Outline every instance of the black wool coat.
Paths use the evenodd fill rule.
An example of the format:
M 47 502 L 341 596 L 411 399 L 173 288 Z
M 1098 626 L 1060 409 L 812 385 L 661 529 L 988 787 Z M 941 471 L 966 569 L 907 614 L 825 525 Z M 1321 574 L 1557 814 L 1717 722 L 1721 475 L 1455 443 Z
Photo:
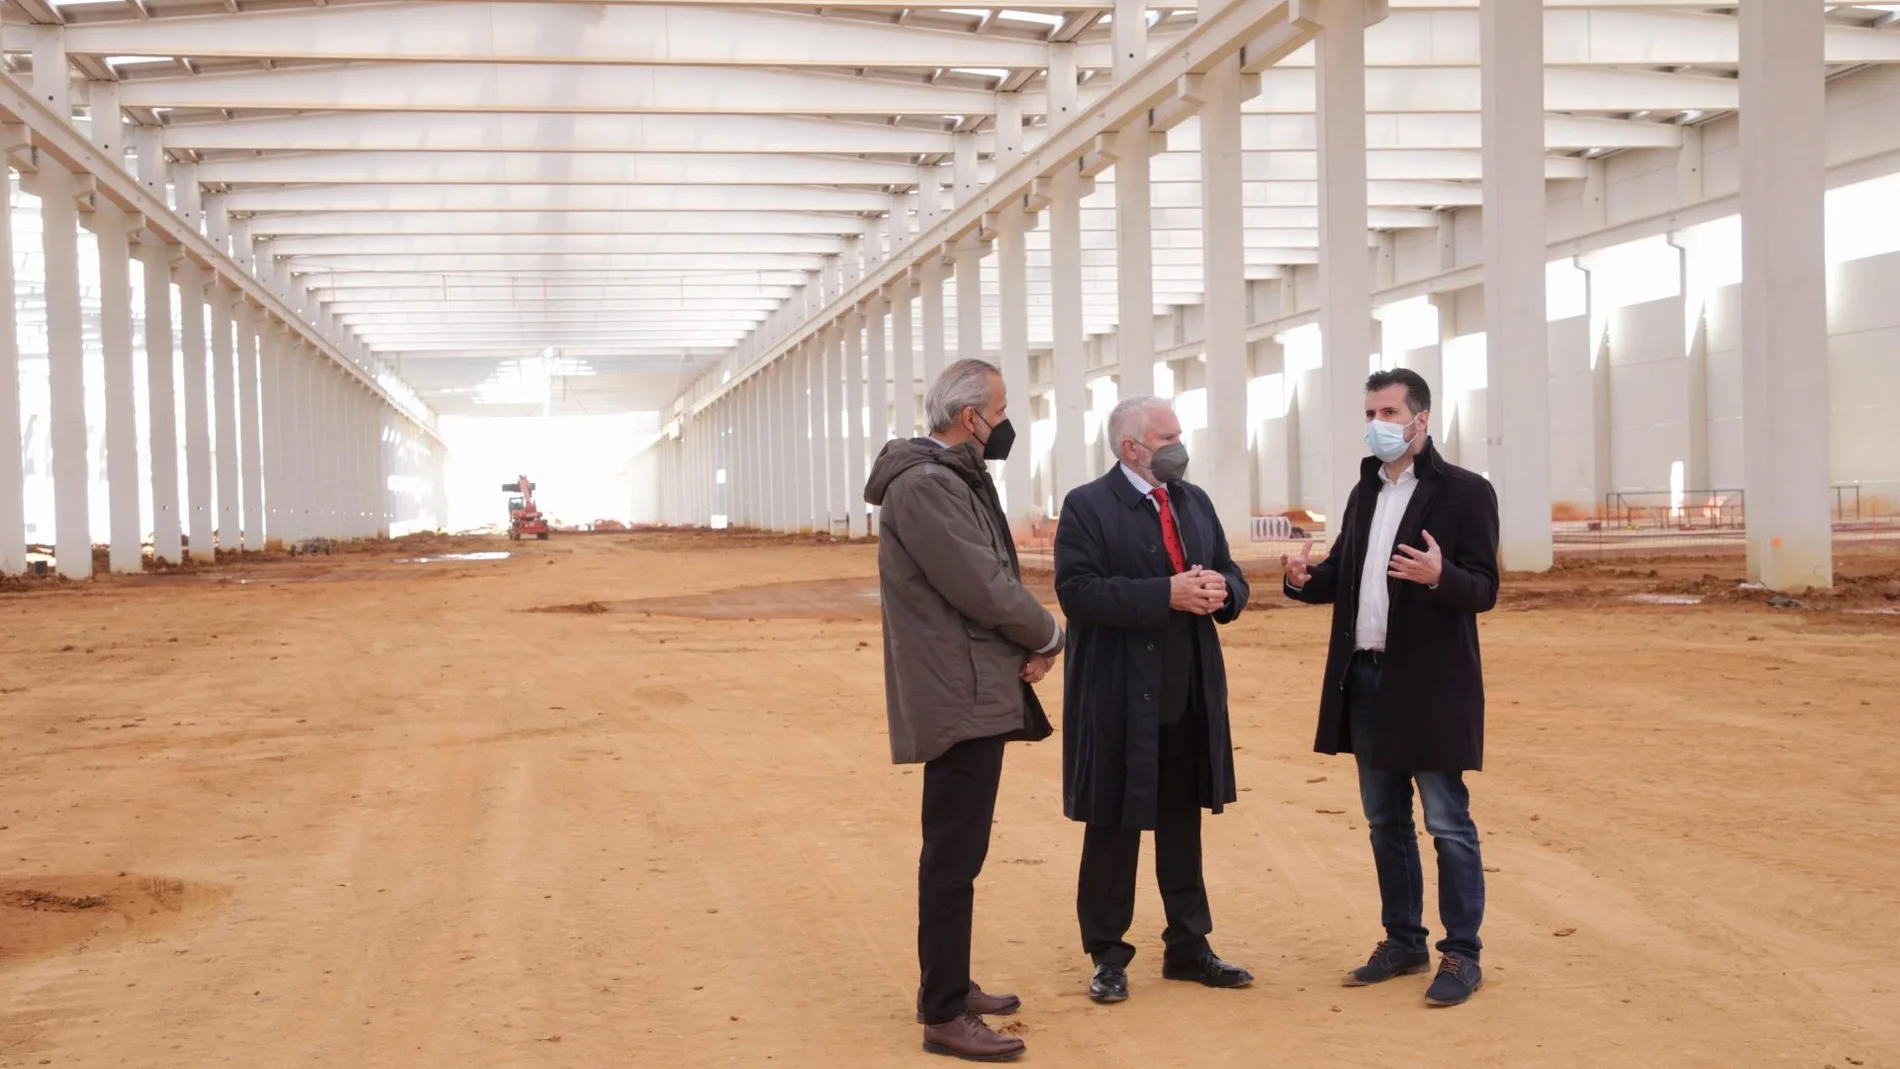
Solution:
M 1055 541 L 1056 592 L 1070 628 L 1064 678 L 1064 812 L 1071 820 L 1114 827 L 1151 830 L 1156 826 L 1164 637 L 1170 622 L 1171 563 L 1164 547 L 1158 512 L 1116 466 L 1100 479 L 1071 491 L 1064 501 Z M 1246 605 L 1250 588 L 1233 559 L 1209 496 L 1191 483 L 1167 484 L 1187 562 L 1224 575 L 1230 597 L 1216 615 L 1193 618 L 1198 656 L 1194 699 L 1205 714 L 1207 755 L 1200 781 L 1202 807 L 1217 813 L 1236 799 L 1224 663 L 1215 624 L 1235 621 Z
M 1487 478 L 1446 462 L 1430 442 L 1414 461 L 1419 481 L 1399 526 L 1394 544 L 1427 549 L 1421 532 L 1429 530 L 1442 549 L 1442 577 L 1436 590 L 1408 580 L 1386 578 L 1390 600 L 1385 659 L 1373 721 L 1370 763 L 1376 769 L 1449 772 L 1481 769 L 1483 757 L 1484 693 L 1476 616 L 1495 606 L 1499 585 L 1498 557 L 1499 518 L 1496 494 Z M 1311 604 L 1333 604 L 1332 626 L 1315 748 L 1320 753 L 1359 753 L 1351 736 L 1345 689 L 1349 665 L 1355 650 L 1360 588 L 1376 500 L 1381 488 L 1378 459 L 1368 457 L 1341 517 L 1341 540 L 1311 572 L 1301 591 L 1285 590 L 1288 597 Z

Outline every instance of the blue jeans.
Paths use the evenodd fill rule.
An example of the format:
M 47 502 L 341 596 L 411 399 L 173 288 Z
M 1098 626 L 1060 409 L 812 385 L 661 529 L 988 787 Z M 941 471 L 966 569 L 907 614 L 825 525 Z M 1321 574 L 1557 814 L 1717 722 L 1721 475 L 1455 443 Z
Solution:
M 1375 700 L 1379 691 L 1382 670 L 1372 657 L 1356 656 L 1350 666 L 1347 699 L 1363 809 L 1368 825 L 1382 901 L 1382 922 L 1389 940 L 1408 951 L 1424 952 L 1429 934 L 1423 923 L 1423 876 L 1412 805 L 1414 780 L 1424 809 L 1426 830 L 1433 836 L 1437 858 L 1440 916 L 1447 935 L 1436 946 L 1442 952 L 1477 962 L 1482 946 L 1478 933 L 1485 905 L 1484 873 L 1477 830 L 1469 812 L 1469 793 L 1459 772 L 1374 770 L 1368 763 Z

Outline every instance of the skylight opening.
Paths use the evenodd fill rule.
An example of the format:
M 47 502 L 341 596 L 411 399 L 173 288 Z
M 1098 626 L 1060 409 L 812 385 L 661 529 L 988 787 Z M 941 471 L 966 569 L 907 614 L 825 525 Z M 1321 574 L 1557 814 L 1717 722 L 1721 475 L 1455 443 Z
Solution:
M 1000 79 L 1007 78 L 1010 72 L 1006 69 L 996 68 L 951 68 L 952 72 Z
M 122 66 L 161 63 L 169 64 L 175 62 L 174 58 L 169 56 L 139 55 L 104 56 L 104 61 L 108 66 L 116 68 Z
M 1060 16 L 1035 12 L 1027 12 L 1010 9 L 1003 9 L 998 12 L 996 17 L 1000 20 L 1005 20 L 1030 23 L 1052 27 L 1061 27 L 1064 23 L 1064 18 Z

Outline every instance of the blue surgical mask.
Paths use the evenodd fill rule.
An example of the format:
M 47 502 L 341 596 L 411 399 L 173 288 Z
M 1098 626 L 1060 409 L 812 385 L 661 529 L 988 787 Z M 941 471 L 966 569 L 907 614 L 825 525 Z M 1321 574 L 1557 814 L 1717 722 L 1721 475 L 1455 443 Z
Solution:
M 1368 451 L 1382 462 L 1392 463 L 1405 455 L 1411 444 L 1406 437 L 1406 431 L 1418 421 L 1416 414 L 1412 420 L 1404 424 L 1397 424 L 1374 419 L 1366 424 L 1363 439 Z

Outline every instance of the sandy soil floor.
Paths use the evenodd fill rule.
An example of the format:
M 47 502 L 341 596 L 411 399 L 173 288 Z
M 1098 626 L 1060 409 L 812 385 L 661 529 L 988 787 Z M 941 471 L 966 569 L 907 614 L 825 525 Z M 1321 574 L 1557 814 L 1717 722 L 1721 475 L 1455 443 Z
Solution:
M 85 584 L 25 583 L 0 601 L 0 1066 L 342 1067 L 922 1065 L 913 1011 L 917 771 L 887 763 L 872 550 L 758 538 L 641 534 L 469 545 L 437 540 L 333 557 L 228 562 L 200 571 Z M 1377 939 L 1377 895 L 1349 763 L 1310 754 L 1324 615 L 1268 597 L 1225 635 L 1235 694 L 1241 803 L 1206 826 L 1217 948 L 1261 977 L 1248 992 L 1211 992 L 1159 980 L 1160 906 L 1144 878 L 1129 1004 L 1091 1005 L 1072 910 L 1079 831 L 1059 815 L 1059 745 L 1012 748 L 978 909 L 977 975 L 990 989 L 1020 992 L 1031 1062 L 1059 1066 L 1900 1066 L 1900 620 L 1900 561 L 1866 555 L 1844 563 L 1853 593 L 1799 610 L 1738 589 L 1739 559 L 1578 567 L 1521 584 L 1483 626 L 1492 704 L 1488 771 L 1472 779 L 1490 875 L 1485 991 L 1464 1009 L 1426 1011 L 1421 976 L 1362 991 L 1336 985 Z M 457 548 L 514 552 L 505 560 L 413 560 Z

